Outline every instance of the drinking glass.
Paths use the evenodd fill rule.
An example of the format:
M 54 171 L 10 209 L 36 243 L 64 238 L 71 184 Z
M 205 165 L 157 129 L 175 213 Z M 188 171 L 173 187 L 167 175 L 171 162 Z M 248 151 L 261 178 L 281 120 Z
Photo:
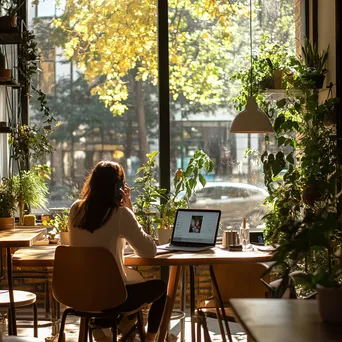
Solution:
M 241 228 L 240 231 L 240 243 L 242 246 L 243 251 L 245 251 L 247 250 L 250 243 L 250 229 L 248 228 Z

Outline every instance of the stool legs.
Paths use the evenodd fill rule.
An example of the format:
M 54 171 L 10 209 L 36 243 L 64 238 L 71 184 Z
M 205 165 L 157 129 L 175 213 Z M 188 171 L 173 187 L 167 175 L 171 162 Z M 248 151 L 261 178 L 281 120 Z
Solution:
M 34 320 L 33 318 L 34 328 L 34 337 L 38 337 L 38 320 L 37 305 L 35 302 L 33 305 L 33 316 Z

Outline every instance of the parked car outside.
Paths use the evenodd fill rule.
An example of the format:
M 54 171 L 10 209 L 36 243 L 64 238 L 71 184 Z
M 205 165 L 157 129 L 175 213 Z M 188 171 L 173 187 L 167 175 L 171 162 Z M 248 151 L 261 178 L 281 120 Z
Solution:
M 262 218 L 266 213 L 266 207 L 263 206 L 264 199 L 268 196 L 268 192 L 264 189 L 247 183 L 221 182 L 207 182 L 205 187 L 197 191 L 195 196 L 190 199 L 190 208 L 211 209 L 219 209 L 222 211 L 221 218 L 222 228 L 226 228 L 228 226 L 233 226 L 242 222 L 242 216 L 246 218 L 247 223 L 249 223 L 251 229 L 256 228 L 257 226 L 262 224 Z

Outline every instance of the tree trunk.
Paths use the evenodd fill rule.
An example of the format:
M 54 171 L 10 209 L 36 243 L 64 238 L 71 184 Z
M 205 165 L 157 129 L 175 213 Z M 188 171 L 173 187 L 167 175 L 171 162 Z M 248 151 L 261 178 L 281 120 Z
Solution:
M 135 81 L 136 99 L 136 117 L 138 124 L 139 134 L 138 138 L 140 150 L 139 148 L 139 152 L 138 150 L 140 162 L 141 165 L 147 161 L 147 159 L 146 154 L 149 153 L 149 149 L 147 139 L 147 135 L 145 115 L 144 106 L 144 92 L 141 81 Z

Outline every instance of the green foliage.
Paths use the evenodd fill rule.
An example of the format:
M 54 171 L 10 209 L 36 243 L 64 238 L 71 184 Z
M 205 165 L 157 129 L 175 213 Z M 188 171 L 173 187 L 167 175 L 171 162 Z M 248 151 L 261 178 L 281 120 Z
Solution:
M 3 10 L 6 14 L 10 16 L 16 16 L 19 10 L 24 4 L 25 3 L 18 0 L 2 0 L 0 4 L 0 10 Z
M 52 132 L 50 129 L 39 128 L 35 125 L 31 126 L 25 125 L 17 125 L 16 127 L 12 128 L 9 139 L 9 143 L 12 147 L 12 151 L 11 158 L 18 162 L 19 170 L 28 170 L 30 166 L 30 162 L 36 163 L 43 159 L 48 154 L 53 152 L 53 148 L 48 139 L 49 134 Z
M 263 221 L 266 225 L 265 236 L 268 243 L 279 243 L 275 256 L 276 263 L 270 270 L 277 269 L 282 276 L 283 282 L 279 289 L 286 289 L 290 273 L 295 270 L 307 271 L 307 278 L 313 287 L 318 279 L 326 284 L 337 282 L 335 265 L 338 262 L 334 254 L 341 245 L 340 223 L 337 208 L 340 195 L 337 190 L 341 184 L 341 169 L 338 165 L 338 153 L 336 131 L 334 125 L 326 125 L 326 118 L 331 117 L 339 100 L 330 96 L 324 101 L 318 101 L 318 93 L 313 84 L 307 80 L 308 70 L 326 72 L 324 68 L 327 56 L 327 50 L 321 53 L 306 40 L 303 48 L 306 64 L 292 56 L 287 63 L 290 78 L 286 83 L 283 98 L 272 101 L 272 95 L 267 98 L 262 92 L 262 87 L 258 86 L 258 82 L 262 81 L 263 74 L 258 68 L 266 67 L 262 63 L 264 56 L 255 56 L 256 77 L 252 86 L 261 108 L 273 118 L 274 136 L 266 136 L 268 148 L 261 156 L 264 173 L 264 181 L 269 193 L 265 203 L 269 210 Z M 274 53 L 273 60 L 280 62 L 287 53 L 280 49 L 279 56 L 276 50 L 272 49 Z M 240 95 L 237 99 L 240 108 L 245 104 L 245 97 Z M 235 76 L 243 80 L 248 73 L 247 69 Z M 268 68 L 272 70 L 274 63 L 270 59 Z M 321 268 L 327 272 L 323 282 Z M 262 52 L 268 50 L 267 43 Z M 249 89 L 244 84 L 243 91 Z
M 183 172 L 180 168 L 174 175 L 173 185 L 174 187 L 174 191 L 169 193 L 167 202 L 161 204 L 158 208 L 161 218 L 160 227 L 170 227 L 174 222 L 177 209 L 189 207 L 189 198 L 194 195 L 196 191 L 200 187 L 205 187 L 206 183 L 206 180 L 202 173 L 203 171 L 207 174 L 214 170 L 214 163 L 204 151 L 200 150 L 196 150 L 193 156 L 189 161 L 188 165 Z
M 41 223 L 45 226 L 50 227 L 55 227 L 53 228 L 57 231 L 55 232 L 66 232 L 69 230 L 68 229 L 69 209 L 65 208 L 62 213 L 58 213 L 54 215 L 52 219 L 48 220 L 45 220 Z
M 263 90 L 267 88 L 274 88 L 274 72 L 282 70 L 289 70 L 291 58 L 293 54 L 290 50 L 288 44 L 282 44 L 275 42 L 271 42 L 269 35 L 263 34 L 260 38 L 260 45 L 257 54 L 254 54 L 252 60 L 252 80 L 251 77 L 251 71 L 250 66 L 241 68 L 231 76 L 231 80 L 237 80 L 241 81 L 241 88 L 238 96 L 232 99 L 238 110 L 242 110 L 245 105 L 250 92 L 252 86 L 252 93 L 256 96 L 259 103 L 262 103 L 265 99 L 261 92 Z M 286 71 L 283 80 L 284 84 L 286 77 Z M 249 59 L 250 55 L 245 57 Z
M 19 174 L 12 177 L 14 195 L 17 202 L 22 201 L 31 207 L 34 207 L 46 209 L 47 198 L 48 192 L 48 187 L 45 180 L 49 178 L 48 174 L 48 170 L 46 166 L 37 165 L 29 171 L 21 171 Z
M 159 152 L 153 152 L 147 155 L 147 162 L 141 167 L 137 170 L 137 175 L 140 174 L 142 175 L 136 178 L 132 190 L 137 190 L 138 194 L 136 201 L 133 205 L 136 216 L 139 222 L 143 227 L 147 234 L 152 234 L 154 230 L 154 225 L 156 221 L 156 212 L 159 205 L 160 199 L 167 200 L 167 190 L 159 187 L 155 178 L 154 173 L 156 165 L 156 161 L 155 159 Z
M 138 169 L 137 174 L 142 173 L 142 176 L 136 178 L 133 189 L 138 191 L 138 195 L 134 204 L 135 214 L 145 230 L 148 234 L 152 234 L 155 226 L 162 228 L 170 227 L 173 223 L 177 209 L 189 207 L 189 199 L 199 187 L 205 187 L 206 181 L 201 171 L 208 173 L 212 171 L 214 167 L 213 161 L 209 158 L 207 154 L 201 150 L 197 150 L 189 161 L 188 165 L 184 171 L 180 169 L 175 173 L 173 183 L 174 187 L 174 191 L 168 193 L 166 189 L 160 188 L 154 177 L 154 171 L 156 164 L 156 157 L 159 152 L 153 152 L 147 155 L 148 160 L 142 167 Z
M 326 65 L 328 58 L 329 45 L 327 49 L 328 50 L 324 50 L 320 53 L 318 50 L 318 46 L 317 43 L 311 44 L 309 39 L 306 36 L 304 39 L 304 44 L 302 47 L 302 58 L 305 65 L 309 68 L 315 73 L 319 75 L 323 75 L 327 73 Z
M 7 178 L 3 178 L 1 183 L 0 184 L 0 216 L 1 218 L 5 218 L 14 216 L 14 213 L 16 208 L 16 204 L 14 195 L 13 190 L 13 183 L 11 179 Z

